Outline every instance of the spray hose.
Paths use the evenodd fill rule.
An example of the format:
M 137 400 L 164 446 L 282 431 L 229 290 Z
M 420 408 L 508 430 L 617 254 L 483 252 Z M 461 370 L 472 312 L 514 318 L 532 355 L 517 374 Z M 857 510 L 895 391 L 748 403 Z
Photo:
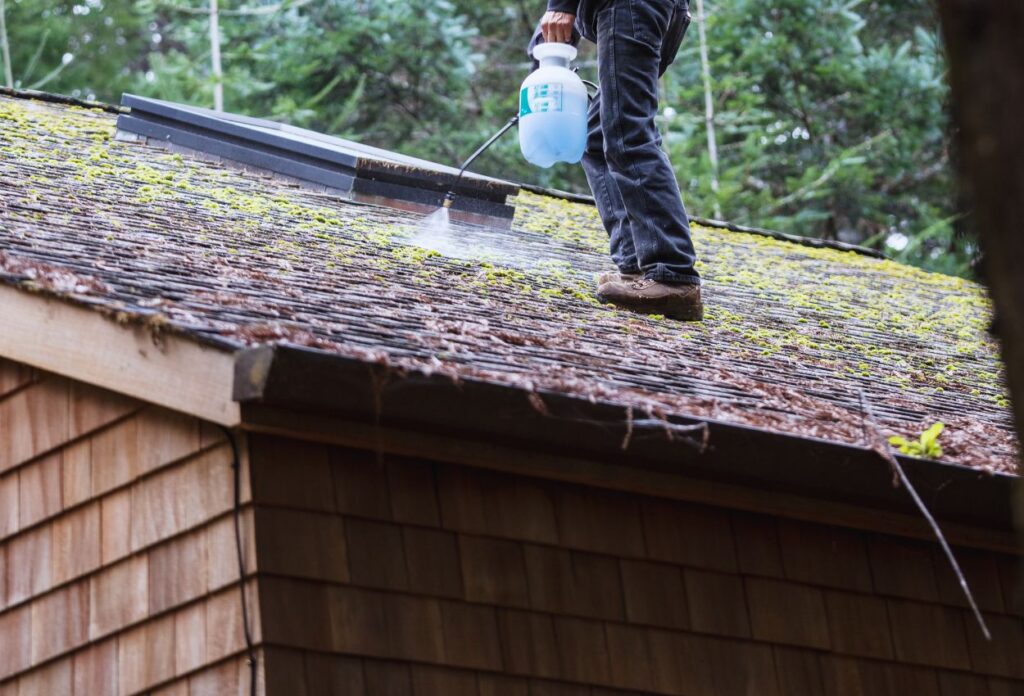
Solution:
M 455 196 L 455 190 L 458 186 L 467 169 L 471 164 L 503 135 L 513 127 L 517 125 L 520 119 L 520 115 L 516 115 L 509 120 L 505 125 L 474 152 L 462 165 L 454 182 L 445 196 L 443 200 L 442 207 L 448 209 L 452 207 Z M 593 101 L 596 97 L 599 91 L 598 85 L 586 80 L 581 80 L 584 84 L 594 89 L 594 93 L 588 95 L 589 101 Z
M 484 152 L 509 130 L 518 124 L 520 117 L 521 116 L 517 115 L 512 118 L 495 134 L 489 139 L 479 148 L 462 164 L 455 181 L 447 193 L 442 204 L 444 208 L 451 208 L 453 202 L 455 197 L 455 190 L 457 187 L 470 164 Z

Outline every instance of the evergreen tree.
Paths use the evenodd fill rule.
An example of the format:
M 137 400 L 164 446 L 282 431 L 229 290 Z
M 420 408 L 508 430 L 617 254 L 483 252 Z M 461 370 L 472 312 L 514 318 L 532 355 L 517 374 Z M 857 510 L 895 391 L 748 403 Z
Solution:
M 5 0 L 6 29 L 8 34 L 13 82 L 16 88 L 45 90 L 70 94 L 76 96 L 116 102 L 124 88 L 133 82 L 144 65 L 147 48 L 154 40 L 151 14 L 138 7 L 137 3 L 113 0 Z
M 955 234 L 955 198 L 949 163 L 944 65 L 936 34 L 936 23 L 926 0 L 881 0 L 869 4 L 853 0 L 777 0 L 769 4 L 752 0 L 709 0 L 708 32 L 721 164 L 719 202 L 727 219 L 809 235 L 880 246 L 890 253 L 934 269 L 954 273 L 966 273 L 974 251 L 971 242 Z M 663 119 L 668 145 L 686 194 L 698 212 L 710 212 L 717 200 L 710 188 L 709 164 L 703 133 L 703 96 L 696 42 L 690 41 L 665 80 L 668 108 Z

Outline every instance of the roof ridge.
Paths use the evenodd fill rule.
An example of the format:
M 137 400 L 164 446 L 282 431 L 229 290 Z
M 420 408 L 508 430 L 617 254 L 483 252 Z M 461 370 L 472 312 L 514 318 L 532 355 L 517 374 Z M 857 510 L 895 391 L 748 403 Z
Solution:
M 817 248 L 828 248 L 843 251 L 849 251 L 870 257 L 889 260 L 885 254 L 878 250 L 834 240 L 827 240 L 790 234 L 764 228 L 745 226 L 725 221 L 697 216 L 690 216 L 691 221 L 706 227 L 714 228 L 769 237 L 779 240 Z M 552 188 L 520 183 L 516 184 L 522 189 L 534 193 L 573 202 L 595 205 L 594 197 L 588 195 L 574 193 Z
M 0 95 L 20 99 L 33 100 L 93 109 L 99 109 L 116 114 L 126 113 L 129 109 L 100 101 L 88 100 L 61 94 L 35 90 L 10 88 L 5 86 L 0 86 Z

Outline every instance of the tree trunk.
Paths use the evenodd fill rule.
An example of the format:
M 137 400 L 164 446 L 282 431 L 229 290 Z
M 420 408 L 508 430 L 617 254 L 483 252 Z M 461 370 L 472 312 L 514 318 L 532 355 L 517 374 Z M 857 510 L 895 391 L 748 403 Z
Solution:
M 704 0 L 696 0 L 697 12 L 696 22 L 698 27 L 699 43 L 705 102 L 705 120 L 709 159 L 712 172 L 711 187 L 714 199 L 713 211 L 714 217 L 721 220 L 722 214 L 718 197 L 719 187 L 718 173 L 719 167 L 716 133 L 709 58 L 706 34 L 706 18 Z
M 0 53 L 2 57 L 5 85 L 9 88 L 14 88 L 8 36 L 6 25 L 6 15 L 5 0 L 0 0 Z
M 214 111 L 223 112 L 223 77 L 220 46 L 221 40 L 219 25 L 219 15 L 218 0 L 210 0 L 209 13 L 209 32 L 211 48 L 211 63 L 213 79 L 214 101 Z
M 996 330 L 1000 339 L 1019 439 L 1024 433 L 1024 237 L 1024 115 L 1024 0 L 937 0 L 948 56 L 961 183 L 984 254 L 984 272 L 996 309 Z M 1018 500 L 1018 520 L 1024 523 L 1024 492 Z

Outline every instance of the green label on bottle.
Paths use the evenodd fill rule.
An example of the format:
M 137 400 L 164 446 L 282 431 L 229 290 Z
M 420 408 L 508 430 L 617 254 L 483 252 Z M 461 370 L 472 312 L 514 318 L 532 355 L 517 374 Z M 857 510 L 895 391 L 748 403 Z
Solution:
M 545 83 L 522 88 L 520 96 L 520 117 L 535 113 L 558 112 L 563 111 L 563 85 L 559 83 Z
M 525 87 L 521 89 L 520 98 L 520 117 L 522 117 L 532 113 L 530 107 L 528 93 L 530 89 Z

